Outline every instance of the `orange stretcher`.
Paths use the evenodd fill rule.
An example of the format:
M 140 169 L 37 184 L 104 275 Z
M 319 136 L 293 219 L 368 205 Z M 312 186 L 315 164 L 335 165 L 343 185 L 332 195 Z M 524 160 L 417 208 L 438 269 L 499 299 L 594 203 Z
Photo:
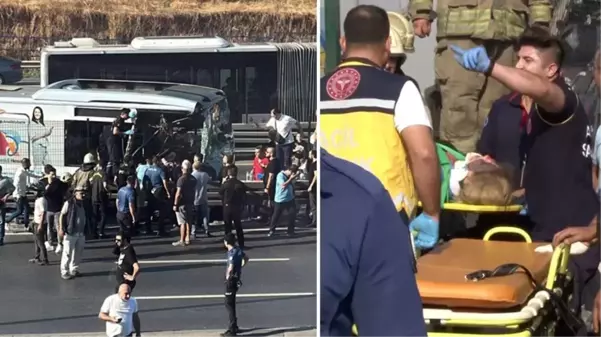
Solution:
M 550 291 L 568 298 L 567 286 L 571 278 L 567 269 L 570 246 L 560 245 L 551 253 L 536 253 L 534 249 L 548 243 L 533 243 L 527 233 L 520 229 L 508 227 L 500 227 L 493 229 L 485 235 L 485 240 L 455 239 L 442 244 L 424 256 L 418 258 L 416 280 L 422 299 L 424 316 L 430 336 L 513 336 L 554 335 L 554 329 L 557 318 L 552 308 Z M 536 283 L 543 286 L 538 290 L 533 286 L 532 281 L 524 272 L 517 272 L 507 276 L 493 277 L 474 282 L 466 279 L 466 275 L 481 270 L 493 270 L 499 266 L 507 263 L 518 264 L 526 268 Z M 488 241 L 492 236 L 500 233 L 509 233 L 521 235 L 525 242 Z M 353 327 L 353 332 L 357 334 L 357 327 Z

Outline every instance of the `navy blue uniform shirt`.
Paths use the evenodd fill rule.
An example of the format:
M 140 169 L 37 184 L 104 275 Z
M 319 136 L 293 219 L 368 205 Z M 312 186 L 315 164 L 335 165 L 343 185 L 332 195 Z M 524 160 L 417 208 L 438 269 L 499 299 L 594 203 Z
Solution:
M 417 286 L 413 267 L 414 263 L 408 228 L 397 212 L 389 194 L 375 176 L 352 163 L 336 158 L 321 150 L 320 164 L 321 224 L 321 302 L 320 335 L 325 336 L 350 336 L 353 322 L 357 324 L 360 336 L 426 336 L 422 305 Z
M 548 112 L 534 104 L 531 110 L 525 143 L 527 157 L 524 175 L 524 184 L 529 215 L 535 226 L 532 235 L 533 239 L 539 241 L 550 241 L 556 233 L 569 226 L 587 226 L 599 211 L 599 205 L 592 181 L 592 162 L 591 155 L 593 131 L 586 114 L 576 95 L 561 78 L 554 82 L 561 87 L 566 98 L 564 108 L 559 112 Z
M 135 205 L 135 193 L 133 188 L 129 186 L 125 186 L 121 188 L 120 188 L 118 192 L 117 199 L 118 197 L 118 211 L 120 212 L 129 214 L 130 213 L 129 208 L 130 203 Z
M 477 152 L 483 155 L 488 155 L 494 159 L 498 163 L 511 169 L 514 189 L 520 189 L 521 173 L 522 164 L 525 159 L 524 149 L 520 147 L 526 134 L 526 126 L 528 119 L 528 115 L 523 109 L 521 105 L 521 94 L 513 93 L 500 97 L 492 106 L 483 128 L 480 140 L 477 145 Z
M 230 265 L 233 265 L 232 277 L 240 278 L 241 276 L 242 262 L 245 255 L 241 248 L 236 246 L 227 252 L 227 259 L 226 268 L 229 268 Z

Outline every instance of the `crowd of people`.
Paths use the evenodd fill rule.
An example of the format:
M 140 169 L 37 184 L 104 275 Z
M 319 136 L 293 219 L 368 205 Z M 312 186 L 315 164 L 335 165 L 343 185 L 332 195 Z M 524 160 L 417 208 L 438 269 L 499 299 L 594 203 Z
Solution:
M 230 316 L 229 328 L 224 335 L 235 335 L 238 330 L 235 303 L 236 292 L 239 286 L 241 267 L 248 259 L 244 252 L 245 244 L 242 220 L 245 213 L 265 222 L 269 227 L 269 236 L 274 236 L 279 220 L 285 220 L 288 235 L 294 235 L 297 207 L 295 184 L 301 174 L 310 180 L 309 187 L 311 206 L 308 210 L 312 226 L 316 225 L 316 185 L 317 155 L 302 138 L 302 132 L 293 137 L 292 128 L 298 123 L 288 116 L 275 112 L 266 128 L 274 141 L 257 148 L 252 169 L 244 180 L 239 179 L 239 170 L 233 155 L 223 155 L 222 170 L 215 170 L 205 162 L 202 154 L 197 154 L 192 158 L 180 158 L 173 152 L 160 156 L 148 156 L 131 171 L 122 163 L 128 160 L 124 144 L 135 131 L 126 129 L 125 120 L 136 117 L 136 112 L 124 109 L 114 121 L 104 147 L 105 155 L 88 153 L 84 156 L 82 165 L 72 174 L 66 173 L 59 177 L 55 168 L 49 164 L 44 166 L 43 172 L 33 172 L 29 158 L 23 159 L 12 180 L 3 176 L 0 166 L 0 245 L 4 245 L 5 226 L 21 217 L 24 228 L 34 234 L 34 256 L 28 262 L 42 266 L 49 265 L 49 251 L 60 256 L 59 271 L 62 279 L 70 280 L 81 276 L 81 263 L 86 241 L 114 237 L 117 266 L 114 294 L 108 297 L 102 307 L 99 318 L 107 323 L 107 336 L 126 335 L 140 331 L 137 302 L 131 296 L 141 271 L 132 239 L 141 234 L 168 237 L 172 227 L 179 227 L 178 239 L 171 245 L 184 248 L 201 235 L 213 237 L 209 224 L 211 220 L 210 210 L 222 209 L 225 236 L 224 245 L 228 251 L 226 306 Z M 218 192 L 221 205 L 209 205 L 209 186 L 214 186 Z M 116 235 L 109 235 L 106 226 L 114 214 L 119 229 Z M 259 195 L 248 188 L 247 183 L 263 183 L 265 193 Z M 10 198 L 15 201 L 15 211 L 7 215 L 6 205 Z M 33 216 L 30 220 L 30 192 L 35 194 Z M 110 196 L 116 189 L 115 201 Z
M 496 203 L 504 205 L 516 201 L 509 196 L 521 196 L 527 212 L 505 221 L 527 230 L 533 241 L 559 243 L 587 242 L 589 248 L 584 254 L 571 256 L 569 268 L 575 280 L 569 305 L 572 318 L 593 310 L 593 326 L 574 324 L 562 333 L 581 335 L 589 330 L 599 332 L 599 220 L 600 206 L 596 167 L 591 159 L 596 157 L 593 146 L 594 131 L 588 118 L 599 111 L 586 111 L 579 98 L 565 80 L 562 67 L 567 53 L 564 43 L 546 27 L 550 18 L 550 3 L 536 1 L 537 10 L 530 25 L 523 23 L 500 41 L 484 37 L 485 42 L 465 32 L 440 31 L 436 60 L 437 78 L 442 94 L 441 139 L 464 153 L 471 153 L 455 174 L 453 186 L 441 186 L 441 170 L 431 124 L 422 96 L 411 78 L 387 65 L 391 62 L 391 26 L 387 12 L 375 6 L 361 5 L 349 10 L 344 23 L 343 62 L 321 81 L 320 130 L 323 135 L 321 161 L 321 222 L 328 224 L 322 228 L 321 275 L 321 335 L 348 335 L 353 322 L 358 323 L 361 335 L 427 335 L 422 306 L 415 280 L 416 265 L 411 246 L 411 233 L 416 233 L 414 246 L 426 252 L 437 245 L 446 224 L 441 222 L 441 188 L 450 188 L 459 200 L 486 200 L 467 191 L 480 190 L 491 183 L 497 191 Z M 412 2 L 415 35 L 422 37 L 429 35 L 432 3 L 427 0 Z M 599 89 L 600 60 L 597 52 L 594 78 Z M 475 9 L 442 5 L 442 11 L 470 11 Z M 508 175 L 499 174 L 502 167 L 509 167 Z M 453 238 L 471 233 L 450 233 Z M 422 209 L 417 215 L 418 199 Z M 488 224 L 478 222 L 479 229 Z M 404 315 L 397 315 L 402 306 Z

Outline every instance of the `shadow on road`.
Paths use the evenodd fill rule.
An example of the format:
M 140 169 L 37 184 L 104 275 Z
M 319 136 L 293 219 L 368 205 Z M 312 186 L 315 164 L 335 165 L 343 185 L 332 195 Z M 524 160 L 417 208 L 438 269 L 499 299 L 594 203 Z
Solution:
M 57 317 L 25 320 L 6 322 L 0 322 L 0 326 L 20 325 L 27 324 L 32 324 L 44 322 L 56 322 L 58 323 L 52 326 L 60 326 L 59 320 L 60 321 L 79 319 L 97 319 L 98 315 L 97 311 L 89 314 L 79 315 L 72 315 L 61 317 Z M 144 313 L 155 312 L 170 311 L 174 310 L 195 309 L 216 307 L 220 307 L 224 306 L 222 300 L 217 303 L 211 303 L 192 305 L 164 308 L 152 309 L 140 311 L 142 316 Z M 287 297 L 263 299 L 243 300 L 238 300 L 236 304 L 246 304 L 292 300 L 304 298 L 316 297 L 311 295 L 309 296 L 301 296 Z M 65 333 L 65 331 L 46 331 L 45 334 L 60 333 Z M 266 335 L 247 335 L 250 336 L 268 336 Z M 97 304 L 100 309 L 101 302 Z M 251 329 L 252 331 L 257 329 Z M 152 330 L 147 332 L 153 332 Z
M 281 328 L 275 329 L 263 328 L 241 329 L 238 335 L 243 336 L 270 336 L 282 334 L 290 332 L 297 332 L 308 331 L 316 328 L 313 326 L 302 326 L 304 327 L 286 328 Z M 258 330 L 269 330 L 268 331 L 253 332 Z

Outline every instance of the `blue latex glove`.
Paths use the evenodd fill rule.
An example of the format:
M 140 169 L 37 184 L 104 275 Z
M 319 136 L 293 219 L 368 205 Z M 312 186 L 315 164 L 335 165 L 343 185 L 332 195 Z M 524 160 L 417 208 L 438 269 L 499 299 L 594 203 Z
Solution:
M 525 216 L 528 215 L 528 208 L 527 204 L 524 204 L 524 206 L 520 212 L 519 211 L 519 215 Z
M 472 71 L 476 71 L 482 73 L 488 72 L 491 65 L 491 61 L 484 47 L 480 46 L 466 50 L 460 48 L 454 45 L 450 45 L 450 49 L 454 52 L 456 60 L 466 69 Z
M 133 130 L 129 129 L 131 130 L 128 130 L 122 133 L 125 135 L 131 135 L 133 134 Z
M 421 249 L 429 249 L 435 246 L 439 239 L 439 225 L 438 221 L 434 219 L 425 213 L 422 213 L 411 222 L 409 227 L 411 232 L 417 232 L 417 236 L 415 239 L 415 244 L 416 248 Z

